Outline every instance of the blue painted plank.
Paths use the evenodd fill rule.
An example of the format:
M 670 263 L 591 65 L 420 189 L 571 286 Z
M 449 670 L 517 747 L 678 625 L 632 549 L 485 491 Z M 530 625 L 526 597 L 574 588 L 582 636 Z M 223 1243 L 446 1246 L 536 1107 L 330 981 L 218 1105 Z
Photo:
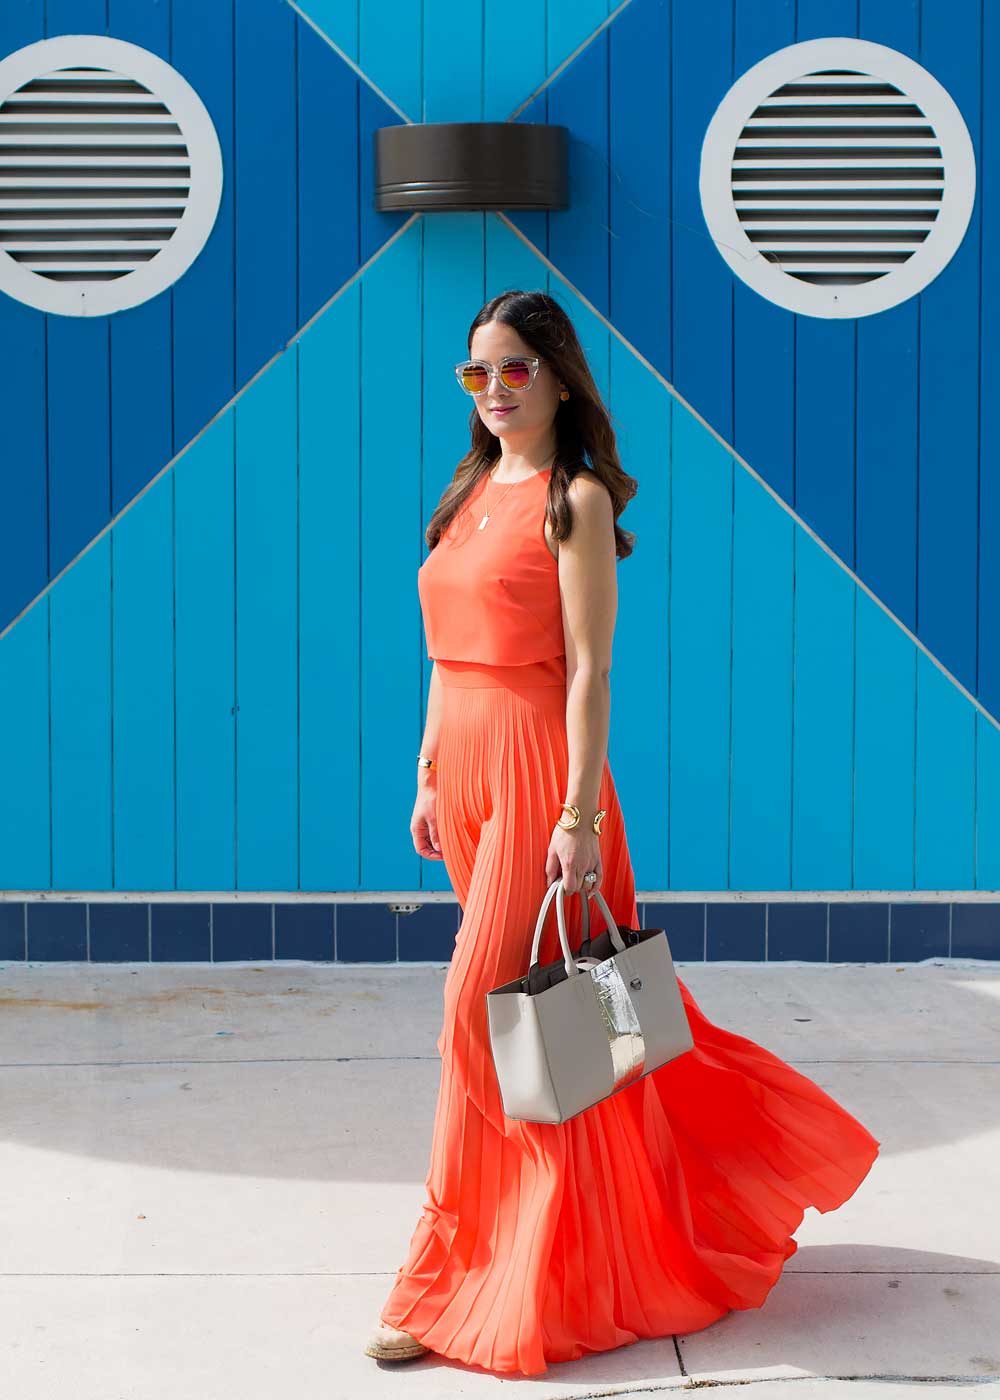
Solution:
M 51 623 L 52 885 L 57 890 L 97 890 L 113 888 L 111 705 L 111 585 L 110 534 L 105 534 L 90 546 L 50 591 Z
M 361 264 L 367 263 L 382 246 L 410 220 L 415 220 L 421 216 L 406 211 L 386 213 L 375 209 L 374 134 L 377 128 L 401 124 L 401 119 L 364 83 L 359 83 L 357 91 L 358 101 L 359 148 L 361 154 L 359 172 L 360 252 Z
M 290 6 L 237 0 L 235 14 L 235 125 L 239 135 L 234 154 L 236 241 L 236 381 L 241 386 L 284 347 L 297 328 L 296 88 L 295 84 L 297 16 Z
M 116 313 L 109 320 L 110 369 L 111 513 L 116 515 L 172 457 L 172 318 L 171 293 L 169 288 L 141 304 Z M 170 5 L 135 4 L 133 0 L 108 0 L 108 29 L 115 37 L 133 43 L 171 62 Z
M 916 885 L 922 889 L 973 889 L 975 884 L 975 740 L 974 707 L 921 649 L 917 658 L 916 757 L 916 815 L 915 819 Z
M 211 116 L 222 150 L 223 176 L 221 202 L 211 234 L 198 257 L 171 290 L 173 308 L 174 452 L 180 451 L 231 398 L 235 391 L 235 216 L 232 14 L 234 0 L 216 0 L 208 8 L 198 0 L 172 0 L 173 32 L 173 63 L 197 91 Z
M 173 476 L 169 472 L 128 509 L 111 532 L 112 586 L 114 861 L 115 888 L 131 890 L 173 889 L 175 880 L 174 681 Z
M 980 318 L 980 366 L 979 443 L 980 505 L 978 530 L 979 564 L 978 696 L 994 717 L 1000 717 L 1000 551 L 996 547 L 996 521 L 1000 520 L 1000 395 L 988 387 L 1000 385 L 1000 321 L 991 311 Z M 978 177 L 980 183 L 982 275 L 980 294 L 983 308 L 1000 307 L 1000 89 L 1000 12 L 996 5 L 985 5 L 983 19 L 982 70 L 982 146 Z
M 1000 890 L 1000 728 L 977 710 L 975 716 L 976 771 L 975 850 L 975 889 Z
M 856 410 L 855 377 L 857 323 L 853 320 L 834 320 L 796 314 L 796 343 L 795 483 L 794 504 L 796 511 L 851 569 L 855 560 L 855 426 Z
M 671 134 L 670 158 L 672 186 L 673 379 L 686 399 L 730 444 L 733 440 L 733 379 L 732 356 L 734 278 L 710 240 L 702 211 L 699 186 L 701 148 L 705 131 L 732 82 L 733 0 L 703 0 L 697 4 L 674 3 L 671 56 L 674 124 Z
M 360 6 L 357 25 L 359 66 L 378 87 L 414 122 L 423 121 L 423 77 L 421 65 L 424 58 L 421 42 L 421 5 L 414 5 L 411 0 L 378 0 L 376 5 L 364 4 Z
M 911 889 L 915 886 L 914 821 L 914 761 L 916 690 L 916 645 L 860 587 L 856 599 L 856 684 L 854 774 L 854 885 L 860 889 Z
M 543 255 L 549 256 L 549 238 L 550 222 L 554 215 L 548 212 L 536 211 L 511 210 L 505 211 L 505 215 Z M 550 117 L 549 96 L 551 88 L 547 87 L 519 113 L 515 120 L 522 122 L 547 124 L 557 119 Z M 572 132 L 570 132 L 568 157 L 570 164 L 570 176 L 572 172 L 573 151 L 572 146 Z M 568 195 L 571 208 L 574 197 L 571 188 Z
M 548 214 L 549 236 L 547 254 L 573 285 L 584 290 L 589 300 L 605 317 L 609 312 L 608 149 L 607 31 L 603 31 L 573 62 L 556 85 L 548 89 L 548 122 L 569 128 L 569 209 Z
M 750 289 L 740 278 L 733 278 L 733 444 L 746 461 L 789 503 L 793 500 L 794 476 L 795 316 Z M 756 0 L 735 0 L 734 79 L 770 53 L 794 42 L 794 0 L 782 0 L 762 7 Z
M 949 670 L 974 694 L 977 686 L 976 603 L 980 296 L 979 277 L 981 200 L 977 199 L 965 237 L 956 254 L 921 295 L 919 440 L 920 444 L 918 572 L 918 634 L 931 651 L 946 661 Z M 949 5 L 925 5 L 922 14 L 922 59 L 959 106 L 971 135 L 980 169 L 980 64 L 969 60 L 979 52 L 980 0 L 953 0 Z
M 47 419 L 48 445 L 49 555 L 52 575 L 62 570 L 109 521 L 111 500 L 109 427 L 108 418 L 110 318 L 84 318 L 48 315 L 47 320 Z
M 48 581 L 45 414 L 45 315 L 0 292 L 0 421 L 5 426 L 0 441 L 0 634 Z M 43 0 L 15 0 L 0 7 L 0 58 L 42 38 L 44 33 Z
M 509 53 L 510 36 L 509 16 L 500 16 L 504 29 L 503 35 L 492 35 L 495 44 L 487 46 L 487 13 L 472 5 L 456 5 L 453 0 L 422 0 L 423 99 L 420 120 L 424 122 L 468 122 L 485 120 L 484 88 L 486 67 L 508 69 L 520 74 L 522 26 L 518 24 L 518 63 L 502 62 Z M 536 7 L 534 20 L 527 20 L 533 38 L 538 34 L 541 7 Z M 537 39 L 528 51 L 537 53 Z
M 416 572 L 424 553 L 418 524 L 421 520 L 420 465 L 400 447 L 401 425 L 409 425 L 411 441 L 419 435 L 421 382 L 417 374 L 406 375 L 393 392 L 393 412 L 387 414 L 382 374 L 387 344 L 403 364 L 421 365 L 421 239 L 418 225 L 399 236 L 365 273 L 362 281 L 361 408 L 362 459 L 359 528 L 362 543 L 360 628 L 363 650 L 361 666 L 361 796 L 358 822 L 361 836 L 360 884 L 364 888 L 414 888 L 420 880 L 420 863 L 407 827 L 415 795 L 420 673 L 416 666 L 419 632 Z M 410 656 L 414 664 L 398 678 L 399 657 Z
M 298 882 L 297 471 L 297 355 L 289 350 L 242 394 L 235 405 L 236 491 L 236 570 L 237 784 L 236 789 L 237 889 L 293 890 Z
M 670 509 L 672 420 L 675 413 L 684 413 L 673 397 L 617 339 L 612 336 L 609 410 L 615 419 L 618 450 L 623 470 L 638 481 L 638 491 L 617 520 L 622 529 L 635 535 L 633 552 L 617 564 L 618 606 L 611 677 L 612 705 L 607 753 L 627 826 L 629 850 L 638 886 L 660 890 L 668 887 L 668 812 L 665 798 L 669 768 L 670 644 Z
M 856 321 L 796 315 L 795 367 L 796 393 L 794 508 L 852 569 L 855 561 L 855 425 Z M 857 0 L 798 0 L 796 15 L 796 41 L 833 36 L 857 37 Z
M 50 604 L 43 598 L 0 640 L 0 774 L 0 888 L 45 890 L 51 886 L 48 637 Z
M 852 795 L 854 675 L 854 616 L 856 584 L 803 529 L 795 530 L 795 602 L 792 826 L 792 888 L 800 890 L 844 890 L 852 888 Z
M 334 45 L 356 63 L 358 62 L 358 31 L 360 6 L 356 4 L 345 5 L 342 0 L 296 0 L 296 7 L 303 12 L 322 34 L 330 46 Z
M 911 298 L 902 304 L 858 320 L 856 511 L 857 570 L 869 586 L 912 631 L 916 632 L 916 531 L 919 298 Z M 916 0 L 866 0 L 860 11 L 859 37 L 886 45 L 919 62 L 920 12 Z
M 488 296 L 521 286 L 516 273 L 523 269 L 534 280 L 543 267 L 493 213 L 457 212 L 423 220 L 418 234 L 422 247 L 423 301 L 421 327 L 421 360 L 425 368 L 423 377 L 422 494 L 416 556 L 417 567 L 428 556 L 423 532 L 459 460 L 471 449 L 471 424 L 478 415 L 474 400 L 460 391 L 453 373 L 453 365 L 468 353 L 468 328 L 484 301 L 484 271 L 498 265 L 511 270 L 516 280 L 491 287 Z M 415 633 L 420 663 L 419 742 L 426 719 L 426 700 L 432 667 L 421 630 L 415 571 L 408 585 L 408 608 L 416 603 Z M 451 886 L 443 862 L 418 859 L 420 888 L 447 891 Z M 492 231 L 488 242 L 484 242 L 484 224 Z M 495 438 L 495 452 L 500 452 L 500 441 Z
M 791 808 L 793 617 L 794 588 L 793 547 L 794 521 L 744 467 L 734 464 L 733 649 L 731 779 L 731 811 L 729 841 L 729 887 L 739 889 L 789 889 L 791 881 Z
M 482 120 L 507 121 L 544 82 L 552 68 L 547 52 L 547 4 L 536 4 L 522 7 L 517 16 L 517 62 L 503 62 L 502 57 L 508 50 L 511 39 L 510 16 L 497 6 L 485 5 L 482 12 L 483 49 L 484 53 Z M 438 73 L 440 80 L 446 82 L 448 74 Z M 450 11 L 455 14 L 457 7 L 449 6 Z M 476 118 L 465 116 L 458 119 L 467 120 Z
M 669 0 L 632 2 L 615 19 L 608 33 L 609 66 L 610 262 L 609 317 L 622 334 L 667 380 L 672 376 L 672 291 L 670 275 L 671 189 L 671 33 Z M 654 146 L 636 136 L 645 130 L 658 133 Z
M 359 634 L 361 541 L 357 525 L 360 510 L 361 284 L 357 280 L 335 299 L 298 341 L 299 377 L 299 657 L 300 888 L 312 890 L 352 890 L 358 888 L 360 779 L 360 671 L 362 660 Z M 337 529 L 337 548 L 331 548 L 331 527 Z
M 234 410 L 230 410 L 210 425 L 174 466 L 176 732 L 177 888 L 183 890 L 232 890 L 235 886 L 235 709 Z
M 732 524 L 733 458 L 693 416 L 678 406 L 672 418 L 671 579 L 669 636 L 671 679 L 669 698 L 670 767 L 668 791 L 669 849 L 669 889 L 718 890 L 727 888 L 729 821 Z
M 106 18 L 107 0 L 45 0 L 45 14 L 46 38 L 65 33 L 75 34 L 82 33 L 107 34 L 109 30 Z
M 0 421 L 4 425 L 0 441 L 0 634 L 42 590 L 49 579 L 46 471 L 45 316 L 0 294 Z
M 917 633 L 917 495 L 918 461 L 917 426 L 919 318 L 919 300 L 915 298 L 857 322 L 857 366 L 856 569 L 860 577 L 910 630 Z
M 360 261 L 359 160 L 363 155 L 358 142 L 358 81 L 351 68 L 301 19 L 298 23 L 297 101 L 299 185 L 298 250 L 299 266 L 297 324 L 303 326 L 332 295 L 355 274 Z

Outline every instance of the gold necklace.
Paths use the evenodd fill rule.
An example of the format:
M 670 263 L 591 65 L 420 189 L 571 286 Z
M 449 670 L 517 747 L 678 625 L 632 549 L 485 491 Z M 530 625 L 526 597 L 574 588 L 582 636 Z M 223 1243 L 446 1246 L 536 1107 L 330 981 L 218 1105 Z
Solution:
M 488 480 L 483 494 L 484 504 L 484 513 L 477 527 L 480 530 L 484 528 L 488 522 L 490 515 L 488 508 L 487 498 L 488 488 Z M 520 481 L 512 483 L 508 486 L 508 493 L 514 486 L 527 480 L 529 478 L 522 478 Z M 557 454 L 554 454 L 547 466 L 551 466 L 554 461 Z M 492 478 L 493 471 L 497 469 L 495 466 L 488 475 L 488 479 Z M 505 492 L 496 505 L 500 504 L 507 493 Z M 543 471 L 548 468 L 542 468 Z

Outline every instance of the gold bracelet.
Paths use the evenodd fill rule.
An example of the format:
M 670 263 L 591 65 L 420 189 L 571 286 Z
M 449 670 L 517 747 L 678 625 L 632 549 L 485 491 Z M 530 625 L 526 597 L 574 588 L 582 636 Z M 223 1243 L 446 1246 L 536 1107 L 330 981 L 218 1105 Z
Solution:
M 437 763 L 435 759 L 423 757 L 424 756 L 418 754 L 417 759 L 417 766 L 435 770 L 437 769 Z
M 572 820 L 567 822 L 561 816 L 557 821 L 557 825 L 567 830 L 572 830 L 580 824 L 581 816 L 579 806 L 564 801 L 560 806 L 572 814 Z M 607 813 L 607 809 L 600 809 L 593 819 L 592 828 L 595 834 L 601 835 L 601 822 Z

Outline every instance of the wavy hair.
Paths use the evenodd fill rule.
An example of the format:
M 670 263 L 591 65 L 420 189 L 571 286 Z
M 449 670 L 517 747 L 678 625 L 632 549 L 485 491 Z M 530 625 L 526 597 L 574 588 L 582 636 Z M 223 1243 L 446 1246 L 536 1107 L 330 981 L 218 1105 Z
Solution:
M 557 301 L 546 291 L 509 290 L 488 301 L 473 319 L 466 339 L 469 355 L 475 330 L 493 320 L 508 325 L 546 361 L 571 393 L 568 400 L 559 400 L 554 422 L 557 446 L 548 485 L 546 512 L 556 541 L 568 539 L 572 529 L 572 512 L 566 491 L 572 479 L 589 468 L 608 488 L 613 506 L 616 556 L 623 559 L 632 552 L 635 536 L 617 524 L 617 518 L 638 489 L 638 481 L 622 469 L 610 415 L 602 400 L 572 321 Z M 499 460 L 499 438 L 489 430 L 474 406 L 470 415 L 471 448 L 458 464 L 428 523 L 424 538 L 431 549 L 479 482 Z

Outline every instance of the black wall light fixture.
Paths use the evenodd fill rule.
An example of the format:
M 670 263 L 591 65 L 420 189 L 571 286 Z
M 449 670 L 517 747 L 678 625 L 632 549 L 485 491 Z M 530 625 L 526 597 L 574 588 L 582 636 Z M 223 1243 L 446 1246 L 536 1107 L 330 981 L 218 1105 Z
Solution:
M 514 122 L 446 122 L 396 125 L 375 130 L 375 208 L 380 211 L 558 210 L 568 208 L 568 130 L 565 126 Z

